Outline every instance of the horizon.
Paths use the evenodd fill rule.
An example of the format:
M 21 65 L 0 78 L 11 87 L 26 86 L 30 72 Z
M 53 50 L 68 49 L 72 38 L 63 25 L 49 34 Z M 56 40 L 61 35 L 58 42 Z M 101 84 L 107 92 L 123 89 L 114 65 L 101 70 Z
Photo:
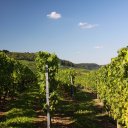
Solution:
M 56 54 L 59 60 L 60 59 L 66 61 L 68 61 L 74 64 L 96 64 L 100 66 L 109 64 L 110 63 L 104 64 L 100 64 L 93 62 L 82 62 L 76 63 L 67 59 L 65 59 L 59 58 L 57 54 L 55 53 L 49 52 L 50 54 Z M 19 53 L 31 53 L 29 54 L 34 53 L 34 54 L 40 51 L 34 52 L 29 52 L 25 51 L 25 52 L 14 51 L 10 51 L 6 49 L 1 49 L 3 50 L 0 50 L 1 51 L 7 50 L 8 52 Z M 49 51 L 42 51 L 44 52 L 48 52 Z M 112 58 L 111 57 L 111 59 L 112 59 Z
M 37 0 L 39 1 L 31 0 L 19 0 L 21 1 L 13 0 L 1 0 L 0 3 L 0 49 L 5 50 L 19 52 L 31 52 L 46 51 L 51 53 L 55 53 L 59 58 L 70 61 L 74 63 L 95 63 L 99 65 L 104 65 L 110 63 L 111 59 L 117 56 L 117 51 L 123 47 L 127 47 L 128 35 L 127 37 L 128 29 L 128 16 L 127 18 L 128 7 L 127 9 L 128 1 L 126 0 L 122 1 L 118 0 L 109 0 L 105 1 L 99 0 L 96 1 L 92 0 L 77 0 L 75 1 L 71 0 L 67 3 L 64 1 L 55 0 L 57 1 L 43 0 Z

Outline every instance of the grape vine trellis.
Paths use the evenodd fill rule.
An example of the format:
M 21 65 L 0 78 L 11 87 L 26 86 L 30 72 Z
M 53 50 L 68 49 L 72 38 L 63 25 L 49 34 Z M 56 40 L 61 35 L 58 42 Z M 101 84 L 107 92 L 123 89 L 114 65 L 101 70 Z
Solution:
M 112 116 L 116 121 L 117 119 L 118 125 L 116 126 L 121 127 L 128 127 L 128 48 L 122 48 L 122 49 L 118 51 L 118 55 L 117 57 L 112 59 L 110 64 L 107 65 L 100 68 L 99 70 L 95 71 L 89 73 L 89 75 L 86 75 L 86 83 L 88 83 L 94 87 L 97 92 L 98 95 L 103 102 L 110 116 Z
M 40 86 L 40 90 L 43 96 L 44 96 L 44 98 L 46 93 L 47 104 L 46 102 L 45 107 L 46 109 L 47 107 L 47 119 L 48 117 L 47 124 L 47 128 L 50 128 L 50 119 L 49 108 L 51 111 L 55 110 L 55 106 L 57 103 L 58 102 L 56 90 L 57 88 L 57 83 L 55 79 L 55 76 L 58 70 L 58 59 L 56 55 L 55 54 L 51 54 L 46 52 L 40 52 L 42 51 L 38 52 L 36 58 L 36 62 L 38 73 L 38 81 Z M 50 107 L 49 104 L 49 99 L 50 101 Z M 49 84 L 49 89 L 48 86 L 48 82 Z M 45 73 L 45 71 L 46 72 L 46 76 Z M 54 100 L 51 99 L 54 98 Z M 47 95 L 46 92 L 48 93 Z M 50 98 L 49 96 L 50 93 Z M 45 84 L 47 83 L 47 85 Z M 47 70 L 47 73 L 46 71 Z M 46 88 L 45 86 L 46 85 Z
M 47 108 L 48 111 L 54 112 L 55 109 L 56 111 L 56 106 L 58 103 L 59 97 L 58 90 L 64 85 L 66 87 L 72 87 L 72 96 L 73 94 L 73 87 L 75 75 L 75 71 L 71 69 L 66 69 L 62 70 L 58 69 L 58 65 L 59 61 L 57 56 L 55 54 L 51 54 L 47 52 L 41 52 L 41 51 L 37 53 L 36 58 L 36 62 L 38 73 L 38 82 L 40 86 L 40 91 L 44 98 L 45 100 L 46 88 L 46 79 L 47 75 L 48 75 L 48 78 L 47 78 L 49 82 L 47 84 L 49 83 L 50 97 L 49 100 L 50 100 L 50 104 L 44 100 L 45 103 L 44 108 Z M 48 67 L 47 71 L 48 73 L 46 76 L 45 74 L 46 70 L 46 64 Z M 49 128 L 49 123 L 48 126 Z M 69 91 L 70 93 L 70 90 Z M 47 97 L 46 98 L 47 100 Z
M 9 58 L 5 53 L 1 52 L 0 53 L 0 100 L 5 100 L 6 97 L 12 97 L 12 99 L 17 92 L 20 93 L 32 86 L 33 86 L 36 81 L 36 77 L 35 75 L 27 66 L 23 65 L 18 61 L 13 59 L 14 58 Z

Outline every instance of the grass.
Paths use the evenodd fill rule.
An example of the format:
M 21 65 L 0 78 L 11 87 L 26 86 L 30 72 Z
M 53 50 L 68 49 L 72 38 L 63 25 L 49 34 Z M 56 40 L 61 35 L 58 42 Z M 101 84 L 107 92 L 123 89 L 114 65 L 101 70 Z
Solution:
M 111 120 L 108 116 L 104 111 L 102 107 L 97 105 L 97 104 L 94 99 L 97 97 L 91 92 L 87 90 L 79 90 L 76 94 L 75 98 L 72 100 L 63 100 L 61 104 L 60 105 L 60 109 L 58 113 L 62 113 L 60 114 L 70 117 L 69 122 L 71 122 L 70 126 L 66 127 L 67 128 L 115 128 L 115 125 L 109 121 L 111 121 Z
M 91 92 L 87 90 L 78 90 L 74 98 L 68 97 L 62 98 L 56 111 L 54 115 L 52 115 L 52 124 L 51 128 L 115 128 L 115 126 L 112 121 L 108 116 L 103 110 L 101 106 L 97 106 L 101 104 L 98 104 L 99 101 L 93 100 L 95 99 L 95 95 Z M 23 93 L 18 95 L 18 97 L 14 100 L 10 101 L 7 105 L 7 111 L 3 113 L 5 114 L 0 115 L 0 127 L 3 128 L 46 128 L 46 113 L 42 112 L 39 91 L 37 87 L 35 87 Z
M 3 118 L 3 119 L 0 123 L 0 127 L 13 128 L 36 128 L 36 125 L 34 124 L 37 116 L 36 109 L 35 110 L 36 104 L 41 107 L 39 100 L 38 102 L 39 97 L 39 93 L 38 93 L 39 91 L 35 88 L 33 89 L 32 89 L 21 94 L 19 94 L 19 96 L 15 99 L 17 100 L 12 100 L 8 102 L 7 107 L 8 111 L 5 112 Z
M 26 117 L 13 117 L 15 118 L 8 119 L 4 122 L 0 123 L 0 127 L 3 127 L 1 128 L 6 127 L 12 128 L 10 127 L 15 128 L 25 128 L 23 127 L 31 128 L 32 127 L 31 123 L 34 122 L 34 118 Z

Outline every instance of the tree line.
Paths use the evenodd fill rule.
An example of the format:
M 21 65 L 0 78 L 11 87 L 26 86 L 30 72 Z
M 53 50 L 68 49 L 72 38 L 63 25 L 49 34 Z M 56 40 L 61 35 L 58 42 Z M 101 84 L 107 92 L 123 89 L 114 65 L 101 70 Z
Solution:
M 58 58 L 60 66 L 62 67 L 60 68 L 68 68 L 72 67 L 77 68 L 81 68 L 89 70 L 97 69 L 100 68 L 100 65 L 93 63 L 84 63 L 76 64 L 70 61 L 61 59 Z M 7 50 L 0 50 L 2 52 L 3 52 L 8 55 L 8 56 L 17 60 L 25 60 L 31 62 L 29 61 L 34 62 L 36 58 L 36 53 L 24 52 L 23 53 L 19 52 L 11 52 Z

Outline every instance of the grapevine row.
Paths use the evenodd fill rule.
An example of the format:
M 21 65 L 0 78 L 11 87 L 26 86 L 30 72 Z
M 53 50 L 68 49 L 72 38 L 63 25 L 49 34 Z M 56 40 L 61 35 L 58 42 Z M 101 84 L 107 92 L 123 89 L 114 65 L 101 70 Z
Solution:
M 0 53 L 0 99 L 4 99 L 4 101 L 6 97 L 14 97 L 16 93 L 22 92 L 26 89 L 33 85 L 33 84 L 36 80 L 36 77 L 34 73 L 27 67 L 23 65 L 18 61 L 14 60 L 13 58 L 9 58 L 5 53 L 1 52 Z
M 101 99 L 105 106 L 110 116 L 117 120 L 118 124 L 117 126 L 122 127 L 128 127 L 128 48 L 126 47 L 127 48 L 122 48 L 122 49 L 118 51 L 118 56 L 112 59 L 110 64 L 107 65 L 102 67 L 97 71 L 92 72 L 88 73 L 86 80 L 86 82 L 96 90 L 99 98 Z
M 53 112 L 58 109 L 57 108 L 58 102 L 59 104 L 60 97 L 63 97 L 63 93 L 66 92 L 72 96 L 74 95 L 74 92 L 73 87 L 75 75 L 75 71 L 71 69 L 59 69 L 59 61 L 58 57 L 54 54 L 51 54 L 47 52 L 43 52 L 41 51 L 36 54 L 37 76 L 38 76 L 38 83 L 40 86 L 40 92 L 43 98 L 44 110 L 46 109 L 47 105 L 45 104 L 46 102 L 46 89 L 45 85 L 46 86 L 45 70 L 46 64 L 48 67 L 49 84 L 50 98 L 50 108 L 51 112 Z

